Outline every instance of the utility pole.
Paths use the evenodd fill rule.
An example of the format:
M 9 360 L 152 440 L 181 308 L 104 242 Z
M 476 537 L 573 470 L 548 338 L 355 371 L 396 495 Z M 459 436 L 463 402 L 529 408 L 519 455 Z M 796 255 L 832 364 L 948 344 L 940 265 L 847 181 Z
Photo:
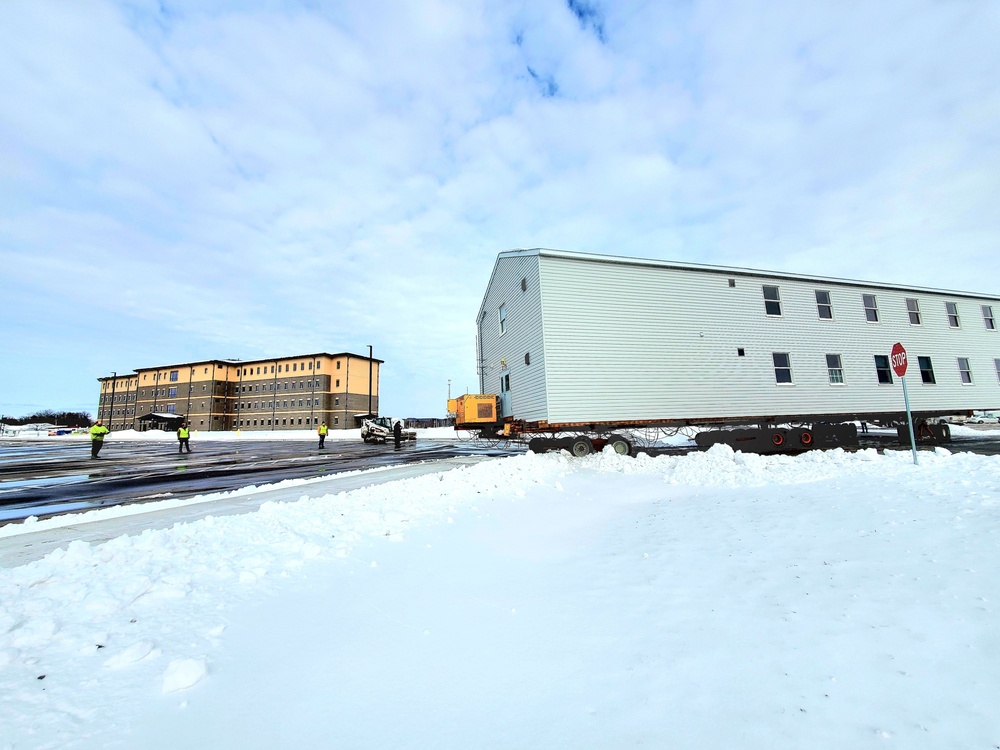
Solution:
M 157 414 L 157 406 L 159 394 L 159 379 L 160 375 L 159 371 L 154 373 L 154 396 L 151 414 Z M 151 427 L 155 421 L 151 418 L 150 423 Z
M 314 416 L 315 408 L 316 368 L 315 370 L 316 361 L 314 357 L 310 363 L 310 369 L 312 370 L 310 384 L 311 389 L 310 396 L 310 423 L 315 424 Z
M 114 407 L 115 399 L 116 381 L 117 375 L 116 371 L 113 371 L 112 376 L 112 386 L 111 403 L 111 407 L 108 420 L 109 425 L 109 429 L 113 428 Z
M 122 430 L 125 430 L 128 414 L 129 402 L 129 398 L 131 386 L 131 376 L 126 380 L 126 390 L 124 402 L 125 402 L 123 413 L 122 426 Z
M 207 430 L 212 431 L 213 427 L 215 398 L 217 390 L 216 375 L 216 364 L 213 360 L 212 367 L 212 377 L 211 375 L 212 390 L 210 396 L 208 418 L 209 425 Z
M 194 367 L 191 367 L 189 373 L 189 387 L 188 394 L 186 411 L 185 415 L 185 419 L 190 427 L 190 413 L 191 397 L 193 389 L 193 383 Z
M 244 369 L 241 363 L 239 370 L 239 383 L 237 387 L 238 400 L 236 405 L 237 407 L 237 412 L 236 425 L 238 431 L 241 428 L 242 404 L 242 388 L 243 390 L 242 382 Z
M 133 409 L 131 428 L 132 430 L 136 430 L 136 422 L 138 414 L 138 404 L 139 382 L 139 373 L 137 369 L 135 372 L 136 376 L 136 390 L 133 399 L 134 404 Z
M 275 359 L 272 364 L 272 373 L 274 376 L 272 379 L 271 389 L 272 393 L 272 402 L 271 400 L 272 410 L 271 425 L 272 429 L 276 429 L 276 414 L 277 402 L 276 397 L 278 389 L 277 382 L 277 377 L 280 366 Z
M 373 416 L 372 409 L 372 378 L 373 369 L 372 346 L 368 344 L 369 352 L 369 386 L 368 414 L 369 418 Z

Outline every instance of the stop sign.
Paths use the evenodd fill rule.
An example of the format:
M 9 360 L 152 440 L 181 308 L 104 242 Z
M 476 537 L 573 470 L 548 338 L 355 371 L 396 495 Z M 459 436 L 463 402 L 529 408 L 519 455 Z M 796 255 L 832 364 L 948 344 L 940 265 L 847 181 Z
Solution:
M 892 347 L 890 358 L 890 362 L 893 370 L 898 377 L 904 377 L 907 369 L 907 355 L 905 350 L 901 343 L 897 342 Z

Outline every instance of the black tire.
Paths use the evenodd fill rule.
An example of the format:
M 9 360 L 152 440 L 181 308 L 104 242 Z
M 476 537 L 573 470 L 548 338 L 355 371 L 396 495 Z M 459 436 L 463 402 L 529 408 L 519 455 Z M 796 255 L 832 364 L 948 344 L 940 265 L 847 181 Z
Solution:
M 572 455 L 576 457 L 583 457 L 589 455 L 594 452 L 593 444 L 589 437 L 583 436 L 579 436 L 572 439 L 569 450 Z
M 621 455 L 630 455 L 632 447 L 629 441 L 625 437 L 615 434 L 608 438 L 607 446 L 610 446 L 615 453 Z
M 537 437 L 531 439 L 528 444 L 529 451 L 537 454 L 544 453 L 554 448 L 554 441 L 550 439 Z

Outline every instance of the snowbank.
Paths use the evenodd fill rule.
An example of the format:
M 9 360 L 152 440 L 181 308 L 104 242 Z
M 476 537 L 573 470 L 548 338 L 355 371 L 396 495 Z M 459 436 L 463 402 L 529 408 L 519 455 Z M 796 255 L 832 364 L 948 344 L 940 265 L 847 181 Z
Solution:
M 923 454 L 915 467 L 908 452 L 815 452 L 796 457 L 743 455 L 720 446 L 683 457 L 523 455 L 340 494 L 312 496 L 308 484 L 289 488 L 286 500 L 265 503 L 257 513 L 212 518 L 95 545 L 75 542 L 37 562 L 0 573 L 0 746 L 15 748 L 82 747 L 545 747 L 602 748 L 627 746 L 776 748 L 991 747 L 999 743 L 996 602 L 1000 600 L 1000 458 L 940 450 Z

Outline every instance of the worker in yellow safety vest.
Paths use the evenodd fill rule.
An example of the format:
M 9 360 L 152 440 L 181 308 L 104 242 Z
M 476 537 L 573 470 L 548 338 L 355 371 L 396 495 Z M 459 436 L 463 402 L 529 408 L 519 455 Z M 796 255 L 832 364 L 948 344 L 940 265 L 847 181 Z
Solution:
M 320 424 L 318 429 L 319 443 L 319 449 L 324 449 L 326 445 L 324 445 L 326 437 L 328 433 L 328 427 L 325 422 Z
M 89 430 L 91 441 L 91 458 L 95 459 L 99 458 L 98 454 L 103 446 L 105 436 L 109 433 L 109 429 L 103 425 L 103 421 L 99 420 Z
M 187 422 L 182 422 L 177 431 L 177 435 L 179 443 L 179 448 L 178 453 L 183 453 L 185 448 L 189 454 L 191 451 L 189 444 L 190 433 Z

